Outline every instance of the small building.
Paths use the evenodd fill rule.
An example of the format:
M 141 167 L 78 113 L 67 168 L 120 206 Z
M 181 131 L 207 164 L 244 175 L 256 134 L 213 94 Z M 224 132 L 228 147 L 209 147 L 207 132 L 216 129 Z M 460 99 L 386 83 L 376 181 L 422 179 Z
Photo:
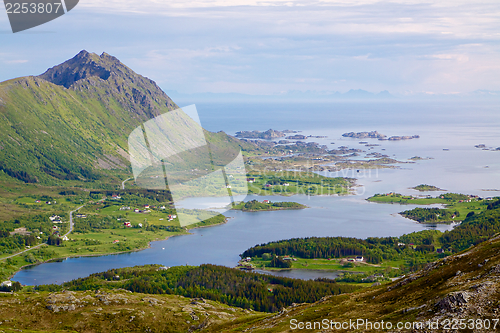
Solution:
M 69 241 L 68 237 L 65 235 L 62 237 L 63 242 L 64 241 Z
M 255 178 L 247 178 L 247 182 L 252 183 L 256 182 L 255 181 Z
M 130 227 L 128 228 L 132 227 L 131 223 L 129 222 L 125 222 L 122 224 L 126 227 Z
M 142 225 L 144 224 L 140 223 L 137 225 L 141 228 L 144 226 Z
M 150 207 L 150 205 L 144 205 L 145 210 L 146 209 L 149 209 Z
M 227 185 L 226 188 L 231 189 L 231 185 Z
M 84 214 L 77 214 L 76 217 L 79 218 L 86 218 L 88 217 Z
M 165 206 L 161 206 L 160 208 L 161 210 L 165 210 L 167 208 Z
M 140 210 L 138 209 L 134 209 L 135 214 L 136 213 L 140 213 Z
M 5 287 L 12 287 L 12 281 L 8 280 L 3 282 L 0 284 L 0 286 Z
M 52 215 L 52 216 L 48 218 L 52 221 L 59 220 L 61 219 L 60 216 L 56 215 Z
M 131 210 L 131 208 L 129 207 L 124 206 L 120 208 L 120 211 L 129 210 Z
M 25 227 L 19 227 L 21 228 L 17 228 L 12 232 L 10 232 L 10 235 L 14 235 L 17 234 L 22 235 L 26 235 L 26 236 L 31 234 L 30 230 L 29 232 Z
M 115 244 L 119 243 L 119 240 L 115 240 L 114 239 L 113 244 Z
M 364 259 L 364 257 L 362 256 L 357 256 L 356 259 L 357 262 L 362 262 Z
M 288 183 L 284 183 L 281 185 L 286 186 L 290 186 L 290 184 Z
M 112 195 L 112 199 L 115 200 L 119 200 L 122 198 L 120 196 L 115 194 L 116 195 Z
M 270 200 L 263 200 L 262 204 L 263 203 L 265 203 L 269 204 L 270 202 Z

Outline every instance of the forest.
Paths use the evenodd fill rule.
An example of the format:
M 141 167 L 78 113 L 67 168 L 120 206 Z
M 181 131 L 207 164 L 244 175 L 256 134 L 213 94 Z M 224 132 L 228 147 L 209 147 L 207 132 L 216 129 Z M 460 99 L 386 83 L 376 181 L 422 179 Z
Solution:
M 450 231 L 442 232 L 435 230 L 426 230 L 397 237 L 371 238 L 363 239 L 340 237 L 319 237 L 297 238 L 266 243 L 254 246 L 242 253 L 239 257 L 261 257 L 271 255 L 283 256 L 288 255 L 306 259 L 319 258 L 338 258 L 361 255 L 365 257 L 368 263 L 378 264 L 385 260 L 406 259 L 406 268 L 416 269 L 421 268 L 423 264 L 436 259 L 440 256 L 447 255 L 453 252 L 458 252 L 484 241 L 500 232 L 500 199 L 489 204 L 487 210 L 479 214 L 469 213 L 463 222 Z M 443 249 L 441 255 L 435 252 L 437 245 Z
M 297 238 L 258 245 L 247 250 L 239 256 L 243 258 L 248 257 L 262 257 L 263 254 L 267 253 L 280 256 L 291 255 L 306 259 L 319 258 L 337 258 L 360 255 L 365 257 L 367 262 L 377 264 L 385 260 L 397 259 L 402 252 L 407 256 L 411 256 L 414 252 L 406 246 L 398 246 L 398 238 L 393 237 L 379 238 L 369 238 L 365 240 L 355 238 L 339 237 L 309 237 L 307 238 Z
M 85 290 L 110 289 L 124 289 L 134 292 L 153 294 L 174 294 L 192 298 L 203 298 L 220 302 L 229 305 L 266 312 L 275 312 L 294 303 L 312 303 L 328 295 L 335 295 L 352 292 L 360 287 L 337 283 L 332 280 L 323 279 L 319 281 L 293 279 L 261 274 L 244 272 L 239 270 L 222 266 L 205 264 L 197 267 L 183 266 L 162 269 L 160 265 L 149 265 L 130 268 L 115 269 L 100 273 L 93 274 L 88 277 L 75 280 L 59 285 L 41 285 L 36 287 L 36 291 Z
M 432 208 L 422 208 L 418 207 L 411 210 L 407 210 L 400 213 L 404 217 L 412 219 L 422 223 L 434 222 L 443 221 L 452 221 L 454 217 L 459 217 L 460 213 L 457 211 L 452 211 L 448 209 Z

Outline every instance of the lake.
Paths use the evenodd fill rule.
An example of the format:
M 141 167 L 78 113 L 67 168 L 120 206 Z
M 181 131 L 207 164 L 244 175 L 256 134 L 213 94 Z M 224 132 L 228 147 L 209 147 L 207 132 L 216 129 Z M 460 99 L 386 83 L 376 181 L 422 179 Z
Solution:
M 326 196 L 258 197 L 259 200 L 290 200 L 305 204 L 311 208 L 300 210 L 251 213 L 231 210 L 224 214 L 230 218 L 226 224 L 207 228 L 192 230 L 192 235 L 173 237 L 167 240 L 151 243 L 151 248 L 138 252 L 97 257 L 70 258 L 60 262 L 47 263 L 22 270 L 12 279 L 26 285 L 58 283 L 113 268 L 149 264 L 160 264 L 168 266 L 210 263 L 234 267 L 243 251 L 254 245 L 272 241 L 297 237 L 325 236 L 368 237 L 396 236 L 429 228 L 448 230 L 453 226 L 445 225 L 423 225 L 399 216 L 398 212 L 416 207 L 412 205 L 405 206 L 369 203 L 364 199 L 376 193 L 393 192 L 408 194 L 420 194 L 408 188 L 424 183 L 434 185 L 450 191 L 484 196 L 500 196 L 500 151 L 483 150 L 473 147 L 482 143 L 489 147 L 500 147 L 500 109 L 498 103 L 440 102 L 395 102 L 356 103 L 343 102 L 327 103 L 197 103 L 202 125 L 212 131 L 223 130 L 230 134 L 243 130 L 289 129 L 302 131 L 305 135 L 327 135 L 326 139 L 308 139 L 331 147 L 345 146 L 386 154 L 393 158 L 404 161 L 413 156 L 429 157 L 433 159 L 401 164 L 400 169 L 346 170 L 324 175 L 353 177 L 359 180 L 355 195 L 343 197 Z M 373 130 L 388 135 L 420 135 L 419 139 L 392 142 L 369 139 L 342 138 L 342 133 Z M 335 273 L 314 271 L 306 273 L 280 273 L 302 278 L 330 277 Z M 382 145 L 369 150 L 359 141 L 365 141 Z M 187 199 L 182 203 L 185 208 L 192 206 L 199 199 Z M 214 198 L 211 207 L 218 207 L 218 200 Z M 247 200 L 256 198 L 250 195 Z

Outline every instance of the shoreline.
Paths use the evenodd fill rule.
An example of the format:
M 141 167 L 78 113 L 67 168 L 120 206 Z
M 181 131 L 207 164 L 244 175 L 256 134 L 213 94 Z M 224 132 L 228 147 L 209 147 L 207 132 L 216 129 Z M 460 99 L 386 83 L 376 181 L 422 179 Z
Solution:
M 305 207 L 295 208 L 282 208 L 272 209 L 254 210 L 249 210 L 237 209 L 233 208 L 230 210 L 238 211 L 254 213 L 255 212 L 266 212 L 273 211 L 292 210 L 300 210 L 309 208 L 311 207 L 306 206 Z
M 192 235 L 194 234 L 189 232 L 190 231 L 196 229 L 217 226 L 222 225 L 227 223 L 229 219 L 234 217 L 226 217 L 224 221 L 220 223 L 204 226 L 199 226 L 187 229 L 186 228 L 186 233 L 168 236 L 163 239 L 157 238 L 149 241 L 146 247 L 125 251 L 114 252 L 94 254 L 86 254 L 70 256 L 54 258 L 48 259 L 44 261 L 39 262 L 22 266 L 16 271 L 11 275 L 9 276 L 8 280 L 11 280 L 13 277 L 24 269 L 30 267 L 32 267 L 48 263 L 62 261 L 68 259 L 84 257 L 97 257 L 111 255 L 115 255 L 142 251 L 151 248 L 151 243 L 159 241 L 164 241 L 169 239 L 172 237 Z
M 311 271 L 332 272 L 336 272 L 344 274 L 347 273 L 361 274 L 365 272 L 353 271 L 338 270 L 332 269 L 317 269 L 297 268 L 271 268 L 267 267 L 265 268 L 255 268 L 251 271 L 261 270 L 259 271 L 275 272 L 296 271 Z M 239 267 L 234 267 L 237 268 Z

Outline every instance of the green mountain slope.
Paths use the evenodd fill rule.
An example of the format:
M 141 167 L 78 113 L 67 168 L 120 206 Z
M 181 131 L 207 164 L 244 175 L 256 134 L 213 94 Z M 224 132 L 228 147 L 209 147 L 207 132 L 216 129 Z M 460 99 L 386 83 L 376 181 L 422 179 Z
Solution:
M 110 174 L 104 170 L 115 170 L 130 173 L 130 164 L 128 158 L 128 137 L 132 130 L 146 121 L 178 107 L 153 81 L 134 72 L 115 58 L 105 53 L 99 56 L 82 50 L 77 56 L 59 65 L 49 69 L 43 75 L 18 78 L 0 83 L 0 170 L 10 176 L 28 183 L 61 184 L 61 180 L 92 181 Z M 224 151 L 233 152 L 235 147 L 243 145 L 252 146 L 256 145 L 242 143 L 222 132 L 214 133 L 206 132 L 207 136 L 215 153 L 224 155 Z
M 135 73 L 113 57 L 104 53 L 100 56 L 82 51 L 77 56 L 37 77 L 25 77 L 11 80 L 0 83 L 0 168 L 9 175 L 27 182 L 36 182 L 49 183 L 55 179 L 73 180 L 80 179 L 93 180 L 99 177 L 98 169 L 127 169 L 129 164 L 127 158 L 127 137 L 132 130 L 148 119 L 177 107 L 171 100 L 154 82 Z

